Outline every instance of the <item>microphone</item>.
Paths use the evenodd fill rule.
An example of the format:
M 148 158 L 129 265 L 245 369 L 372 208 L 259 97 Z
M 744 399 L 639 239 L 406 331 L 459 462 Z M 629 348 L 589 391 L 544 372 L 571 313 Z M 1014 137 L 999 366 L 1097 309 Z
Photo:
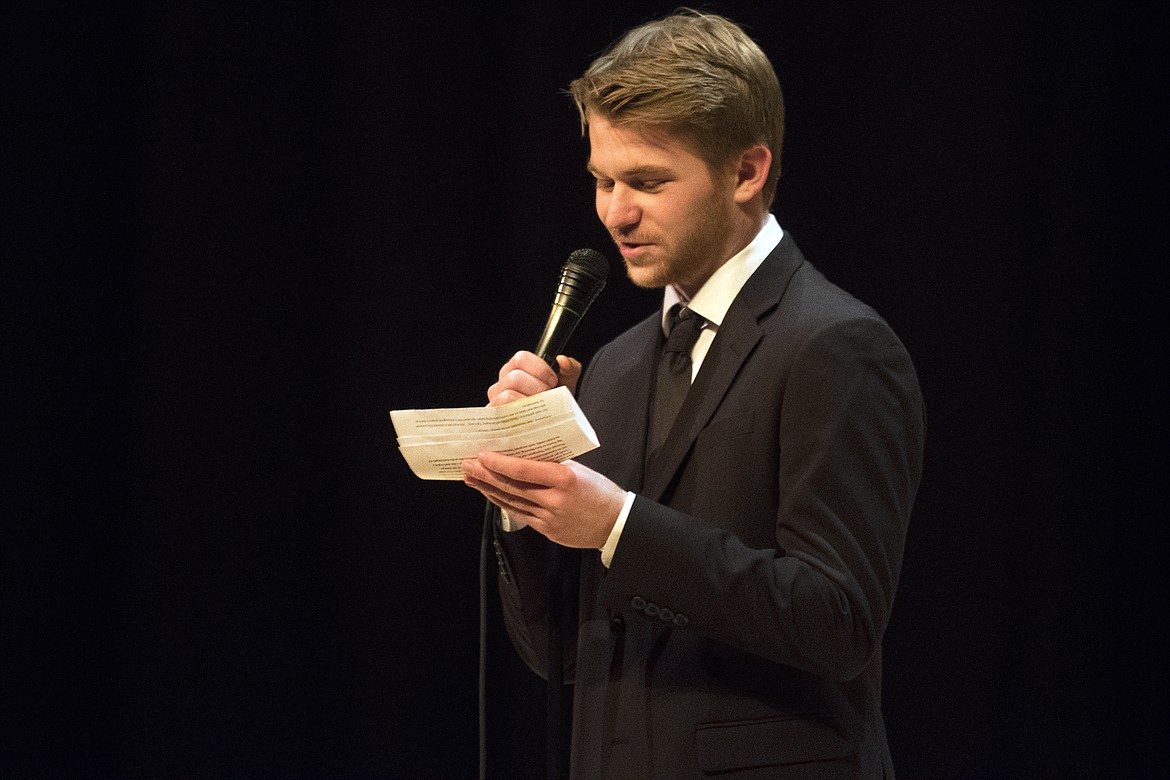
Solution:
M 562 268 L 559 283 L 553 305 L 542 335 L 536 347 L 533 351 L 557 372 L 558 368 L 556 360 L 579 321 L 605 285 L 609 265 L 605 257 L 595 250 L 585 248 L 573 251 Z

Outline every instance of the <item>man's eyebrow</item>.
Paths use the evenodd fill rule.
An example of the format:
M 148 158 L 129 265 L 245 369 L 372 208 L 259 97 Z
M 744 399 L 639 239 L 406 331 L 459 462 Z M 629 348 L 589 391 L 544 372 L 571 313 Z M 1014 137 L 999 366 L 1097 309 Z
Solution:
M 643 165 L 620 171 L 618 175 L 622 178 L 637 178 L 641 179 L 650 178 L 661 178 L 671 175 L 670 169 L 663 166 Z M 586 168 L 591 175 L 598 176 L 602 175 L 594 167 L 591 163 L 587 163 Z

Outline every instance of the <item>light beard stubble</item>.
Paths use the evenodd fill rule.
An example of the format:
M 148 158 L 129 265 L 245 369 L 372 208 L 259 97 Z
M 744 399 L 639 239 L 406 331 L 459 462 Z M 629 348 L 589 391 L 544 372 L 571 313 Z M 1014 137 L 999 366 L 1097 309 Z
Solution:
M 672 284 L 688 288 L 692 295 L 728 257 L 720 257 L 730 219 L 723 207 L 726 198 L 717 192 L 713 192 L 696 209 L 696 217 L 691 223 L 692 228 L 680 237 L 677 251 L 664 250 L 664 255 L 652 273 L 641 281 L 635 278 L 632 264 L 623 257 L 628 278 L 637 286 L 644 289 L 662 288 Z M 611 239 L 618 245 L 618 237 L 611 232 Z M 638 266 L 639 271 L 648 271 L 648 266 Z

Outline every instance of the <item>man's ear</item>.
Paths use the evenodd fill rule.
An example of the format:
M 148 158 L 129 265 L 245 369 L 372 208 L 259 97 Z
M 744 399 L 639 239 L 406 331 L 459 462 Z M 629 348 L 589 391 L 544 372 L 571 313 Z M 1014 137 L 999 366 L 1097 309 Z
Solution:
M 744 151 L 740 156 L 736 165 L 736 186 L 734 196 L 735 202 L 740 204 L 748 202 L 762 191 L 767 180 L 772 160 L 772 153 L 766 144 L 755 144 Z

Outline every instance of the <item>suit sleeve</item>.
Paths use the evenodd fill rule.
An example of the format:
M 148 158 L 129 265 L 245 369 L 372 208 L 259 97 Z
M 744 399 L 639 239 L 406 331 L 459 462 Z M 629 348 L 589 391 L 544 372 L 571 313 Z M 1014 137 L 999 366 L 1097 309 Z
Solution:
M 505 624 L 509 637 L 522 660 L 541 677 L 547 679 L 547 640 L 548 610 L 547 573 L 548 545 L 546 540 L 529 527 L 506 533 L 499 527 L 498 510 L 493 519 L 493 543 L 499 564 L 498 584 Z
M 861 317 L 828 324 L 808 336 L 797 350 L 785 377 L 777 377 L 772 419 L 776 419 L 775 478 L 778 482 L 775 516 L 759 518 L 774 527 L 775 547 L 759 549 L 712 523 L 639 496 L 634 504 L 599 597 L 612 610 L 652 604 L 684 618 L 674 624 L 773 661 L 837 680 L 850 680 L 864 669 L 880 646 L 897 586 L 908 519 L 920 475 L 925 423 L 917 377 L 903 346 L 881 319 Z M 773 458 L 772 453 L 742 453 L 745 458 Z M 735 484 L 734 464 L 729 464 L 724 476 Z M 745 483 L 736 488 L 750 491 L 759 487 Z

